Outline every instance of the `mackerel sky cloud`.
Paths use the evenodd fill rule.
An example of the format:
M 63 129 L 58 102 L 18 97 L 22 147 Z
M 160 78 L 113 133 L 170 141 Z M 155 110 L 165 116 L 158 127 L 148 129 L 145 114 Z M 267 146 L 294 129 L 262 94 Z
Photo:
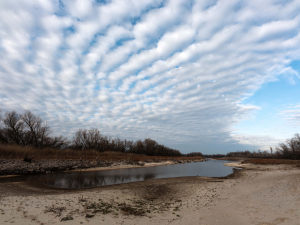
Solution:
M 300 87 L 299 83 L 300 59 L 300 1 L 259 0 L 230 0 L 206 1 L 172 0 L 168 1 L 156 0 L 107 1 L 81 0 L 56 0 L 23 1 L 1 0 L 0 5 L 0 110 L 5 111 L 14 110 L 21 112 L 27 109 L 47 120 L 55 133 L 64 135 L 70 138 L 78 128 L 97 128 L 105 135 L 135 140 L 139 139 L 150 138 L 184 153 L 195 151 L 206 153 L 224 153 L 229 151 L 267 149 L 299 132 L 300 122 Z

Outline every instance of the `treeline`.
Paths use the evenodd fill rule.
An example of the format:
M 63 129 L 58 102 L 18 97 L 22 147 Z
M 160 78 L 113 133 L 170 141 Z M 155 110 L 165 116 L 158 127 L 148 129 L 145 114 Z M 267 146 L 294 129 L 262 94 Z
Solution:
M 202 157 L 204 155 L 200 152 L 192 152 L 185 155 L 188 157 L 193 157 L 198 156 Z
M 90 150 L 92 149 L 101 152 L 111 151 L 116 152 L 142 154 L 152 156 L 180 156 L 182 155 L 180 151 L 166 147 L 149 138 L 143 141 L 139 140 L 138 141 L 122 140 L 118 138 L 113 138 L 102 135 L 98 129 L 89 129 L 91 130 L 81 129 L 77 131 L 71 141 L 62 136 L 50 136 L 52 132 L 47 122 L 43 120 L 29 111 L 25 111 L 22 115 L 14 111 L 4 113 L 3 117 L 0 113 L 0 143 L 5 144 L 27 146 L 32 146 L 38 148 L 45 148 L 47 147 L 59 149 L 65 149 Z
M 96 150 L 100 152 L 111 151 L 126 153 L 142 154 L 150 156 L 181 156 L 180 151 L 169 148 L 163 145 L 158 144 L 156 141 L 149 138 L 143 141 L 139 140 L 135 141 L 126 140 L 121 140 L 120 138 L 116 138 L 112 139 L 111 137 L 103 136 L 98 129 L 84 130 L 79 129 L 75 134 L 71 143 L 69 147 L 75 149 L 92 149 Z
M 226 157 L 234 157 L 251 158 L 274 158 L 275 156 L 275 154 L 271 154 L 270 152 L 266 151 L 262 151 L 260 150 L 251 152 L 247 150 L 248 151 L 242 151 L 230 152 L 226 154 Z
M 287 159 L 300 159 L 300 136 L 299 134 L 295 134 L 293 138 L 289 139 L 286 140 L 286 143 L 280 143 L 278 147 L 276 147 L 276 151 L 274 153 L 272 148 L 270 148 L 270 151 L 259 151 L 261 150 L 251 152 L 249 151 L 245 151 L 231 152 L 226 155 L 228 157 L 235 157 L 256 158 L 262 158 L 269 159 L 267 158 Z
M 210 154 L 212 155 L 205 154 L 207 155 L 203 155 L 203 157 L 208 158 L 222 158 L 226 156 L 223 154 Z

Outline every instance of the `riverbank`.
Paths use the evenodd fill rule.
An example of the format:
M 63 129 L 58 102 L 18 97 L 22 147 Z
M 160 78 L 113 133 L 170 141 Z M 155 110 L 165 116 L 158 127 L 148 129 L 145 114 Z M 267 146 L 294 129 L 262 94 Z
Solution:
M 226 179 L 195 177 L 160 179 L 82 190 L 63 190 L 30 186 L 24 183 L 0 183 L 0 224 L 52 224 L 56 223 L 69 224 L 145 224 L 230 224 L 236 225 L 245 224 L 267 225 L 288 224 L 299 224 L 300 218 L 300 171 L 298 167 L 291 165 L 267 165 L 239 164 L 245 168 L 237 171 Z
M 172 158 L 167 160 L 141 160 L 137 161 L 129 160 L 74 160 L 57 160 L 53 159 L 41 160 L 35 160 L 30 163 L 23 160 L 0 160 L 0 176 L 7 175 L 14 175 L 37 174 L 52 173 L 84 170 L 91 171 L 103 170 L 128 168 L 145 167 L 176 164 L 183 163 L 198 162 L 205 161 L 205 159 L 194 158 L 182 159 Z

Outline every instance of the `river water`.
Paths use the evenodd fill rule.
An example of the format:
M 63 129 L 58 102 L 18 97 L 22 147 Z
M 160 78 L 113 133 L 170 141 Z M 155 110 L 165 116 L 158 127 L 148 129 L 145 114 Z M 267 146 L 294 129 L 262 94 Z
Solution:
M 142 181 L 150 179 L 168 178 L 192 176 L 219 177 L 227 176 L 233 172 L 233 168 L 222 165 L 228 162 L 223 160 L 214 160 L 208 159 L 207 161 L 203 162 L 190 163 L 149 167 L 119 169 L 96 171 L 89 171 L 73 172 L 54 174 L 48 174 L 25 176 L 8 179 L 12 181 L 15 179 L 22 181 L 43 183 L 45 185 L 57 188 L 65 188 L 69 189 L 86 188 L 133 182 Z

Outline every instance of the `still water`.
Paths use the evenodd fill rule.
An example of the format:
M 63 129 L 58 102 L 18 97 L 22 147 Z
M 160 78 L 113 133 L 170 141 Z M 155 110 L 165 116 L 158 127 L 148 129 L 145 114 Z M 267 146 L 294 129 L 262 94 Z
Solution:
M 167 178 L 193 176 L 220 177 L 227 176 L 233 172 L 233 168 L 222 165 L 229 161 L 213 160 L 208 159 L 207 161 L 203 162 L 169 165 L 152 167 L 120 169 L 110 170 L 96 171 L 74 172 L 54 174 L 48 174 L 27 176 L 23 176 L 18 178 L 24 181 L 42 183 L 48 186 L 59 188 L 75 189 L 80 188 L 88 188 L 133 182 L 142 181 L 150 179 Z

